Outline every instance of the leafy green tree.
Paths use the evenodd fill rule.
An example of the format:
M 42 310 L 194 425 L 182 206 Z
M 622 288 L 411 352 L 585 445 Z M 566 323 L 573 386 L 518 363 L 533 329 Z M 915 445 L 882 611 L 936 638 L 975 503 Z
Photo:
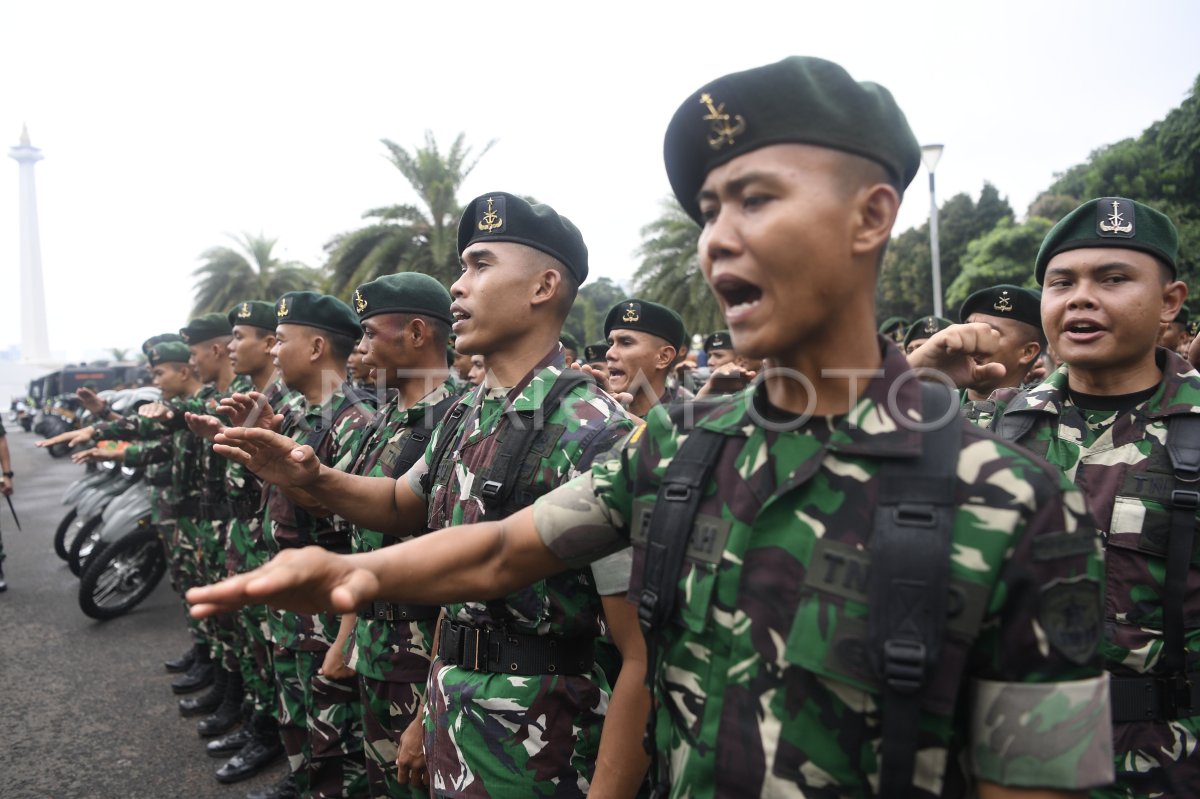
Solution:
M 126 361 L 129 351 L 127 348 L 115 348 L 109 348 L 108 351 L 114 362 L 118 363 Z
M 661 212 L 658 218 L 641 229 L 643 242 L 638 251 L 641 262 L 634 275 L 634 294 L 640 298 L 665 305 L 679 313 L 689 334 L 705 334 L 724 327 L 723 316 L 700 270 L 698 257 L 699 229 L 673 197 L 661 202 Z
M 961 272 L 946 290 L 946 315 L 956 319 L 958 306 L 973 292 L 1000 282 L 1037 288 L 1033 265 L 1042 241 L 1054 223 L 1042 217 L 1033 217 L 1020 224 L 1014 224 L 1011 218 L 1006 217 L 989 232 L 971 242 L 963 259 Z
M 877 316 L 881 319 L 891 316 L 901 316 L 910 320 L 933 311 L 929 225 L 927 221 L 919 227 L 905 231 L 893 238 L 885 255 L 877 290 Z M 977 202 L 964 192 L 953 196 L 939 207 L 939 236 L 941 275 L 944 297 L 946 287 L 953 283 L 962 268 L 962 260 L 971 241 L 992 229 L 1000 220 L 1013 215 L 1011 207 L 992 184 L 985 182 Z
M 564 325 L 564 330 L 576 337 L 582 347 L 603 340 L 603 326 L 607 312 L 615 305 L 630 295 L 623 287 L 609 278 L 601 277 L 582 285 Z
M 363 216 L 369 222 L 365 227 L 335 236 L 326 246 L 328 257 L 326 265 L 330 292 L 348 300 L 356 286 L 380 276 L 397 272 L 413 271 L 431 275 L 449 286 L 459 274 L 457 227 L 462 210 L 457 194 L 463 182 L 495 142 L 488 142 L 475 157 L 465 142 L 465 134 L 460 134 L 443 155 L 432 133 L 427 131 L 424 145 L 407 149 L 387 139 L 382 140 L 390 162 L 406 180 L 418 201 L 367 210 Z
M 193 316 L 215 311 L 223 313 L 237 303 L 251 299 L 261 299 L 272 301 L 288 291 L 319 288 L 321 281 L 321 273 L 296 261 L 280 261 L 273 254 L 277 239 L 243 233 L 239 236 L 229 236 L 236 243 L 234 247 L 223 246 L 210 248 L 201 255 L 203 262 L 193 273 L 197 278 Z

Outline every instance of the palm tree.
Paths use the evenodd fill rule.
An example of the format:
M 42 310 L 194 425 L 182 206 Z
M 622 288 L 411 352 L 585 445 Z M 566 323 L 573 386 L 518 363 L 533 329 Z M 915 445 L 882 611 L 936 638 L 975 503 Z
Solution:
M 408 182 L 419 199 L 418 204 L 402 204 L 367 210 L 362 217 L 370 221 L 366 227 L 338 235 L 325 246 L 329 256 L 326 266 L 330 292 L 347 298 L 357 285 L 383 275 L 403 271 L 415 271 L 431 275 L 449 285 L 458 276 L 457 224 L 463 209 L 456 196 L 462 183 L 493 145 L 490 140 L 473 159 L 464 134 L 459 134 L 446 154 L 442 154 L 432 133 L 427 130 L 424 145 L 409 150 L 387 139 L 381 140 L 388 151 L 388 159 Z
M 288 291 L 319 288 L 322 276 L 319 271 L 296 261 L 280 261 L 272 255 L 277 239 L 243 233 L 239 236 L 230 235 L 237 247 L 220 246 L 208 249 L 201 256 L 203 263 L 192 273 L 198 278 L 193 316 L 215 311 L 223 312 L 240 302 L 253 299 L 272 301 Z
M 125 348 L 109 348 L 108 351 L 114 362 L 119 363 L 125 362 L 128 356 L 129 350 Z
M 698 249 L 700 230 L 673 197 L 661 203 L 662 212 L 658 219 L 640 229 L 643 242 L 638 252 L 642 262 L 633 276 L 636 296 L 670 307 L 680 314 L 689 333 L 706 334 L 725 326 L 719 308 L 699 268 Z

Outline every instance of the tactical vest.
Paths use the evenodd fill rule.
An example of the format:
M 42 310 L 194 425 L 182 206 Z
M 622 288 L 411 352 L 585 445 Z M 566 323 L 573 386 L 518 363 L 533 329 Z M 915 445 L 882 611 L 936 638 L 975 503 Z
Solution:
M 1110 677 L 1110 696 L 1113 722 L 1160 721 L 1200 715 L 1200 678 L 1194 679 L 1189 676 L 1185 635 L 1184 605 L 1188 573 L 1194 558 L 1196 516 L 1200 503 L 1200 414 L 1179 414 L 1167 417 L 1167 450 L 1173 475 L 1173 484 L 1159 490 L 1141 484 L 1152 483 L 1144 474 L 1142 480 L 1127 481 L 1120 495 L 1137 500 L 1148 500 L 1164 505 L 1169 515 L 1169 524 L 1165 529 L 1143 532 L 1140 548 L 1165 560 L 1165 573 L 1163 608 L 1163 650 L 1152 677 Z M 994 424 L 995 432 L 1002 438 L 1022 445 L 1044 458 L 1049 453 L 1049 437 L 1021 443 L 1045 414 L 1018 412 L 1003 414 Z
M 945 715 L 952 714 L 955 686 L 933 684 L 951 613 L 950 566 L 957 464 L 962 429 L 959 414 L 953 413 L 949 423 L 922 433 L 920 456 L 881 462 L 869 562 L 865 572 L 868 611 L 864 668 L 880 687 L 882 726 L 880 797 L 903 797 L 911 794 L 922 705 L 940 704 Z M 702 544 L 694 530 L 699 508 L 724 444 L 731 437 L 698 427 L 691 429 L 665 471 L 648 521 L 642 586 L 637 611 L 647 641 L 647 680 L 652 691 L 662 667 L 658 634 L 674 621 L 677 593 L 687 551 Z M 657 746 L 656 711 L 650 713 L 647 732 L 654 796 L 665 796 L 669 790 L 669 765 Z M 944 419 L 956 400 L 941 383 L 921 382 L 923 419 Z M 670 412 L 677 425 L 686 406 L 678 406 Z M 939 691 L 950 690 L 950 696 L 933 696 Z

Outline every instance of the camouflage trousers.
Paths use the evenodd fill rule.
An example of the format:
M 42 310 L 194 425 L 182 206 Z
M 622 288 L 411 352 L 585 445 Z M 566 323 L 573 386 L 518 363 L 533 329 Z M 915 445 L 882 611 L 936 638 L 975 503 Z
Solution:
M 245 641 L 246 635 L 237 612 L 218 614 L 212 617 L 214 637 L 210 642 L 213 658 L 227 671 L 233 672 L 240 671 L 240 656 L 246 646 Z M 201 575 L 206 584 L 221 580 L 228 576 L 225 567 L 225 542 L 230 524 L 228 520 L 220 519 L 210 522 L 212 535 L 203 541 L 204 547 L 201 558 Z
M 1139 799 L 1153 797 L 1199 797 L 1200 790 L 1200 715 L 1170 721 L 1117 723 L 1113 725 L 1116 783 L 1111 787 L 1090 791 L 1092 799 Z
M 386 797 L 423 798 L 429 796 L 425 786 L 402 785 L 397 779 L 396 761 L 398 742 L 401 734 L 414 721 L 421 702 L 423 684 L 377 680 L 359 675 L 359 689 L 363 707 L 364 750 L 370 797 Z
M 277 715 L 277 704 L 272 659 L 272 646 L 269 636 L 267 607 L 260 605 L 244 607 L 237 613 L 238 631 L 236 647 L 232 654 L 242 675 L 247 694 L 256 711 Z M 249 519 L 233 518 L 229 521 L 224 541 L 223 564 L 224 576 L 243 572 L 252 567 L 246 565 L 249 559 L 252 537 L 261 526 L 261 518 L 255 517 Z M 263 563 L 267 558 L 261 557 Z
M 213 534 L 212 523 L 208 521 L 185 517 L 180 517 L 176 523 L 174 542 L 174 551 L 178 561 L 180 594 L 195 586 L 206 585 L 209 581 L 207 577 L 206 559 Z M 209 648 L 215 662 L 221 662 L 223 650 L 219 640 L 218 624 L 215 617 L 209 617 L 198 622 L 199 636 Z
M 362 709 L 355 680 L 330 680 L 318 674 L 324 658 L 324 651 L 301 651 L 275 646 L 273 653 L 278 700 L 280 732 L 293 777 L 301 795 L 316 799 L 363 796 L 366 791 L 366 774 L 362 750 Z
M 179 520 L 160 514 L 156 526 L 162 543 L 167 564 L 167 574 L 173 591 L 180 597 L 184 607 L 186 623 L 194 641 L 198 643 L 206 642 L 206 636 L 203 624 L 188 613 L 186 601 L 182 599 L 187 589 L 195 585 L 192 566 L 196 562 L 190 544 L 180 540 L 182 536 Z

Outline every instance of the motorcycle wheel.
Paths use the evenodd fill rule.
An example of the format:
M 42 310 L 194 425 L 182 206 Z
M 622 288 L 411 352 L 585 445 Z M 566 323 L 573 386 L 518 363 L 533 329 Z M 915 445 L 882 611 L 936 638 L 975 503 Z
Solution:
M 74 523 L 78 512 L 73 508 L 66 514 L 60 522 L 56 530 L 54 538 L 54 549 L 56 554 L 64 561 L 68 559 L 69 555 L 69 545 L 66 539 L 67 533 Z
M 157 531 L 152 527 L 138 529 L 107 546 L 99 553 L 91 558 L 81 580 L 79 595 L 80 608 L 89 617 L 99 620 L 106 620 L 122 615 L 145 599 L 154 589 L 166 571 L 166 560 Z
M 99 514 L 86 522 L 80 529 L 70 547 L 67 560 L 68 566 L 74 575 L 80 576 L 86 567 L 89 560 L 100 552 L 105 546 L 99 537 L 103 519 Z

